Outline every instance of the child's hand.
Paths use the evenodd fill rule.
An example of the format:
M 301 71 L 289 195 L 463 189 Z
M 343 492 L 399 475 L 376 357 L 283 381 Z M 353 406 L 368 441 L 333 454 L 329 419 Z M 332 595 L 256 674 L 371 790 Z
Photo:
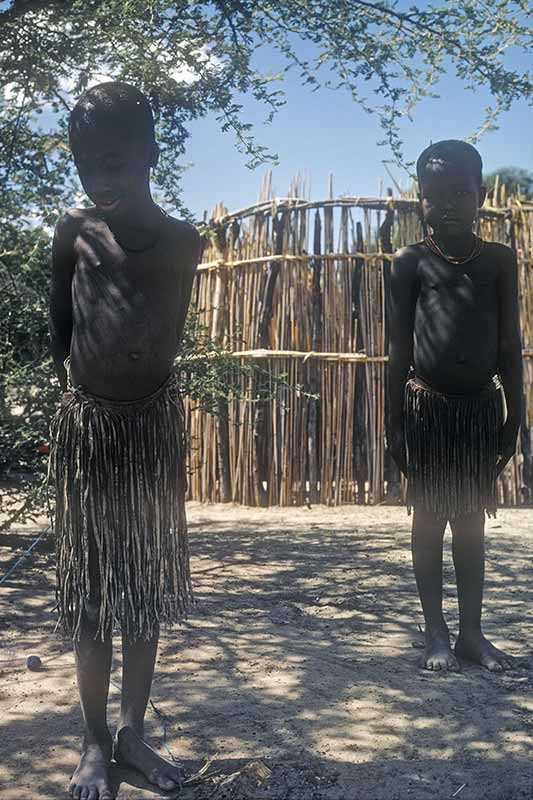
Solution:
M 403 433 L 396 433 L 392 435 L 391 440 L 388 444 L 389 452 L 398 467 L 405 476 L 407 476 L 407 458 L 404 438 Z
M 114 237 L 108 225 L 103 220 L 88 218 L 84 223 L 83 229 L 77 237 L 75 245 L 77 250 L 82 253 L 88 263 L 95 267 L 105 269 L 111 264 L 119 264 L 125 260 L 125 255 L 122 249 Z
M 498 460 L 496 465 L 497 475 L 500 475 L 503 470 L 515 453 L 516 449 L 516 445 L 519 427 L 519 422 L 518 424 L 508 419 L 501 430 L 499 444 L 499 453 Z

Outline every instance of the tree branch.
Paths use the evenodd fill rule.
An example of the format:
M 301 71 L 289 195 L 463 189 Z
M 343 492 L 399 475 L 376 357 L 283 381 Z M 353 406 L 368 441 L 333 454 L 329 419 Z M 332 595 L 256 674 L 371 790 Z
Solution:
M 12 5 L 8 8 L 0 13 L 0 27 L 16 21 L 24 17 L 27 13 L 35 11 L 38 12 L 49 8 L 56 7 L 67 15 L 73 4 L 70 0 L 13 0 Z M 92 7 L 94 8 L 103 4 L 105 0 L 92 0 Z
M 417 19 L 415 14 L 405 14 L 383 6 L 378 3 L 367 2 L 366 0 L 355 0 L 355 5 L 371 9 L 379 12 L 384 15 L 395 18 L 404 24 L 409 25 L 420 31 L 424 31 L 437 38 L 449 42 L 462 58 L 472 65 L 473 69 L 479 73 L 484 79 L 490 81 L 490 70 L 485 67 L 480 59 L 473 54 L 466 51 L 459 40 L 455 37 L 450 36 L 448 29 L 443 26 L 440 30 L 432 26 Z
M 43 9 L 54 5 L 61 6 L 65 5 L 62 0 L 13 0 L 12 6 L 0 13 L 0 26 L 13 22 L 22 17 L 29 12 L 34 11 L 39 11 Z

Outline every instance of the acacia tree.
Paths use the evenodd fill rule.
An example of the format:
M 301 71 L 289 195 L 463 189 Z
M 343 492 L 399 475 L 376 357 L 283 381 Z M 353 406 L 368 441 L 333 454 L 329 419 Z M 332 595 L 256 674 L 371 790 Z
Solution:
M 508 196 L 514 194 L 518 194 L 527 198 L 533 198 L 533 172 L 519 167 L 510 166 L 508 167 L 502 167 L 484 176 L 484 182 L 488 190 L 492 191 L 495 187 L 497 180 L 500 185 L 505 185 Z
M 313 89 L 325 86 L 348 91 L 356 103 L 378 115 L 393 157 L 402 158 L 398 124 L 424 96 L 430 95 L 444 72 L 452 68 L 469 88 L 488 87 L 495 102 L 480 125 L 481 130 L 494 125 L 495 116 L 518 98 L 532 96 L 528 74 L 506 66 L 506 51 L 510 48 L 531 48 L 531 32 L 527 22 L 528 0 L 448 0 L 444 3 L 406 5 L 395 0 L 368 2 L 359 0 L 91 0 L 12 0 L 0 15 L 0 142 L 0 176 L 2 213 L 16 219 L 30 208 L 39 208 L 46 218 L 72 190 L 72 170 L 66 147 L 65 121 L 73 98 L 102 75 L 129 81 L 143 89 L 150 97 L 157 116 L 162 155 L 157 181 L 168 204 L 179 205 L 179 160 L 184 151 L 188 122 L 213 111 L 223 130 L 232 131 L 252 167 L 272 155 L 257 141 L 242 114 L 242 94 L 248 94 L 264 105 L 267 118 L 283 103 L 282 74 L 269 74 L 255 68 L 257 52 L 265 46 L 278 50 L 287 69 L 298 69 L 302 82 Z M 53 111 L 53 122 L 39 126 L 42 110 Z
M 46 304 L 50 231 L 59 210 L 71 203 L 78 189 L 67 144 L 66 123 L 73 101 L 86 87 L 107 78 L 132 82 L 148 94 L 155 112 L 162 154 L 155 177 L 160 203 L 180 208 L 180 159 L 185 151 L 189 122 L 212 112 L 224 131 L 232 132 L 250 167 L 275 156 L 260 143 L 242 113 L 242 97 L 247 94 L 263 105 L 268 120 L 284 102 L 283 81 L 285 70 L 297 70 L 303 84 L 314 91 L 322 86 L 348 92 L 357 104 L 379 117 L 392 158 L 402 158 L 399 123 L 426 96 L 431 95 L 443 74 L 453 69 L 467 88 L 488 87 L 494 102 L 479 126 L 480 132 L 495 124 L 496 115 L 521 97 L 532 97 L 529 75 L 506 64 L 508 48 L 531 49 L 531 34 L 527 24 L 528 0 L 449 0 L 435 4 L 353 0 L 54 0 L 13 0 L 0 4 L 0 362 L 0 469 L 17 464 L 34 469 L 43 442 L 55 394 L 46 341 Z M 227 377 L 223 369 L 209 373 L 201 364 L 193 390 L 216 399 Z M 279 53 L 280 72 L 273 74 L 258 69 L 258 57 L 263 47 Z

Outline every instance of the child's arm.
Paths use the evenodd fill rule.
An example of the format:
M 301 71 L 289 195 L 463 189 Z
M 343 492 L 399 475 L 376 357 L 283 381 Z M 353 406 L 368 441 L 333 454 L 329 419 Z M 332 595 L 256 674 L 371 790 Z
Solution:
M 389 451 L 400 469 L 405 475 L 407 470 L 404 436 L 404 399 L 405 385 L 409 369 L 413 362 L 413 331 L 416 300 L 416 276 L 418 257 L 414 247 L 406 247 L 395 254 L 391 269 L 390 292 L 389 351 L 388 378 L 389 408 L 387 424 L 387 437 Z
M 502 247 L 499 282 L 499 335 L 498 370 L 504 389 L 507 408 L 507 419 L 501 431 L 499 449 L 498 474 L 502 471 L 515 452 L 517 437 L 521 419 L 522 387 L 522 358 L 518 298 L 518 272 L 516 258 L 512 250 Z
M 73 246 L 75 236 L 74 231 L 75 222 L 67 212 L 59 221 L 55 230 L 52 248 L 52 268 L 49 307 L 49 330 L 51 342 L 51 351 L 62 392 L 67 390 L 67 377 L 64 362 L 70 352 L 72 329 L 72 307 L 71 286 L 75 263 L 75 256 Z
M 181 259 L 181 282 L 180 286 L 178 323 L 176 332 L 177 334 L 178 344 L 180 342 L 191 298 L 193 284 L 201 254 L 201 240 L 199 232 L 192 224 L 184 222 L 179 222 L 179 244 Z

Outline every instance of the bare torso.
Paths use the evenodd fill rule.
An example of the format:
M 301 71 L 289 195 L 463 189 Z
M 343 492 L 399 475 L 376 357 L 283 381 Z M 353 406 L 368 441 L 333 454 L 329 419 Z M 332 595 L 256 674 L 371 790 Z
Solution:
M 444 392 L 463 394 L 477 391 L 487 384 L 498 369 L 499 314 L 498 291 L 499 261 L 491 244 L 485 244 L 483 252 L 475 261 L 462 265 L 452 264 L 435 255 L 423 245 L 417 245 L 420 254 L 417 270 L 417 295 L 414 315 L 413 358 L 416 373 L 431 385 Z
M 130 252 L 116 240 L 107 224 L 91 210 L 72 212 L 71 231 L 74 264 L 71 283 L 72 329 L 70 344 L 71 376 L 73 385 L 82 385 L 92 393 L 111 399 L 123 400 L 140 398 L 153 392 L 171 372 L 183 330 L 196 262 L 198 235 L 192 225 L 169 218 L 163 219 L 155 234 L 153 245 L 140 252 Z

